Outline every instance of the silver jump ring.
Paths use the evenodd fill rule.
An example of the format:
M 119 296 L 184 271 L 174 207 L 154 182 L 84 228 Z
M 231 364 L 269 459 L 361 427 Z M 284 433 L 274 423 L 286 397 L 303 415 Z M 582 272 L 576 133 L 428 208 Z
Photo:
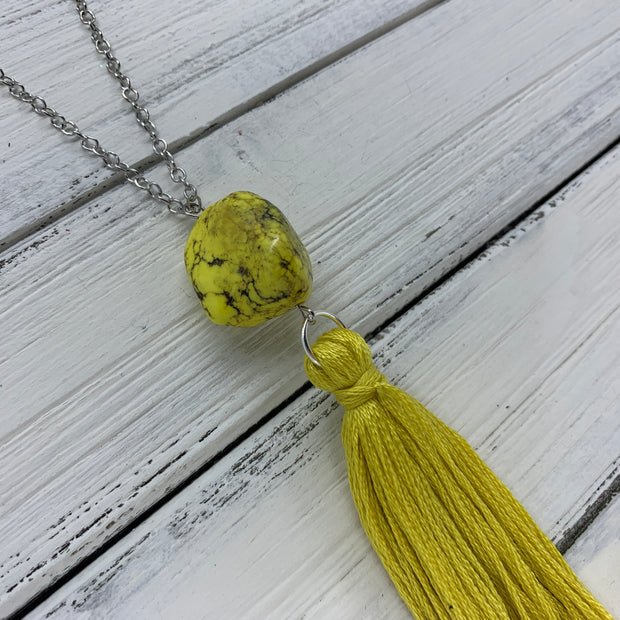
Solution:
M 347 329 L 339 318 L 332 314 L 327 312 L 316 312 L 305 306 L 297 306 L 304 318 L 301 331 L 301 341 L 303 349 L 306 355 L 313 364 L 321 368 L 321 365 L 317 359 L 313 355 L 308 339 L 308 326 L 315 324 L 318 317 L 328 318 L 342 328 Z

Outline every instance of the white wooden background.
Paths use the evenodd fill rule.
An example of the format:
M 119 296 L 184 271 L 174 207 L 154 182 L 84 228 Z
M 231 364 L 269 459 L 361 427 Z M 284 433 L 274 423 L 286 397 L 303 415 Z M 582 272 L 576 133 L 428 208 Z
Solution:
M 241 2 L 91 2 L 98 20 L 159 126 L 208 203 L 235 189 L 255 190 L 282 208 L 306 242 L 316 270 L 312 306 L 332 310 L 370 339 L 381 369 L 465 436 L 522 501 L 609 610 L 620 615 L 620 507 L 617 500 L 620 435 L 620 96 L 620 6 L 615 0 L 415 1 L 328 0 Z M 89 158 L 4 91 L 0 91 L 0 327 L 0 615 L 113 618 L 392 618 L 409 617 L 361 532 L 348 492 L 339 432 L 341 412 L 330 398 L 306 386 L 298 340 L 299 318 L 293 314 L 249 330 L 216 327 L 205 320 L 183 270 L 182 251 L 191 222 L 171 216 Z M 69 2 L 3 1 L 0 17 L 0 66 L 130 163 L 150 163 L 148 145 L 94 51 Z M 161 166 L 148 174 L 165 180 Z

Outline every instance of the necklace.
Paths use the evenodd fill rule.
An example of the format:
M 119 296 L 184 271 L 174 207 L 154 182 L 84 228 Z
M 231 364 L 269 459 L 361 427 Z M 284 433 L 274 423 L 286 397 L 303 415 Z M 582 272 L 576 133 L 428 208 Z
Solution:
M 185 261 L 189 276 L 205 312 L 217 323 L 250 327 L 298 306 L 303 316 L 302 343 L 307 354 L 306 373 L 317 387 L 333 392 L 345 409 L 343 436 L 352 491 L 365 529 L 404 600 L 417 617 L 447 617 L 455 611 L 462 617 L 610 618 L 576 578 L 554 547 L 461 437 L 440 422 L 418 402 L 389 383 L 373 365 L 365 341 L 329 313 L 315 312 L 303 305 L 311 294 L 312 280 L 310 261 L 303 245 L 283 214 L 266 200 L 250 192 L 234 192 L 202 211 L 201 201 L 183 169 L 177 166 L 164 140 L 159 137 L 146 109 L 138 104 L 139 95 L 123 72 L 84 1 L 75 1 L 82 22 L 89 28 L 97 51 L 106 57 L 108 70 L 120 82 L 122 93 L 151 139 L 154 151 L 166 161 L 172 181 L 183 186 L 183 198 L 174 198 L 92 138 L 0 70 L 0 79 L 15 97 L 28 104 L 63 134 L 81 140 L 81 146 L 176 213 L 198 218 L 186 245 Z M 321 316 L 339 324 L 310 347 L 307 330 Z

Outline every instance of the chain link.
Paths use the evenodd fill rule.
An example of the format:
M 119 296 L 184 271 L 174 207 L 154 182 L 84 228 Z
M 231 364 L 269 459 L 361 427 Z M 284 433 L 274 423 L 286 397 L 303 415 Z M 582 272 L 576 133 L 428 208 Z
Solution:
M 147 109 L 139 104 L 139 93 L 131 84 L 129 77 L 122 72 L 120 61 L 113 55 L 110 43 L 105 39 L 102 32 L 97 26 L 94 14 L 89 10 L 85 0 L 76 0 L 76 6 L 81 22 L 89 29 L 95 49 L 107 59 L 106 68 L 120 84 L 122 97 L 131 105 L 135 113 L 137 122 L 143 127 L 150 137 L 154 152 L 166 162 L 172 182 L 184 185 L 183 199 L 176 198 L 162 189 L 158 184 L 147 179 L 136 169 L 122 162 L 118 154 L 104 149 L 96 138 L 87 135 L 78 129 L 77 125 L 60 114 L 41 97 L 28 93 L 22 84 L 9 76 L 0 67 L 0 83 L 8 87 L 10 94 L 25 103 L 31 105 L 34 112 L 42 116 L 47 116 L 53 126 L 66 136 L 79 139 L 82 148 L 102 159 L 106 167 L 123 174 L 127 180 L 140 189 L 148 192 L 151 197 L 166 204 L 169 211 L 194 217 L 198 217 L 202 210 L 201 202 L 195 186 L 188 181 L 186 171 L 177 165 L 164 139 L 159 136 Z

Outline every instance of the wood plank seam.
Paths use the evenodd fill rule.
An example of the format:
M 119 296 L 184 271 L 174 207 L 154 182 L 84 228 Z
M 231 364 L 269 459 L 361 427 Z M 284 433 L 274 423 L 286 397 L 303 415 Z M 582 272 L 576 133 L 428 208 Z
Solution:
M 576 521 L 574 525 L 564 532 L 560 538 L 555 543 L 559 551 L 564 555 L 568 552 L 579 539 L 594 523 L 598 517 L 620 492 L 620 474 L 618 474 L 618 462 L 616 461 L 614 469 L 606 481 L 615 474 L 612 482 L 601 492 L 596 491 L 593 501 L 587 507 L 580 518 Z
M 461 270 L 484 254 L 487 250 L 513 229 L 517 228 L 536 211 L 555 196 L 565 191 L 578 177 L 587 172 L 590 167 L 602 159 L 620 145 L 620 135 L 611 142 L 595 155 L 569 175 L 560 183 L 526 209 L 522 211 L 509 223 L 483 245 L 467 255 L 451 269 L 426 288 L 417 296 L 364 336 L 367 341 L 371 340 L 419 303 L 426 297 L 444 284 Z

